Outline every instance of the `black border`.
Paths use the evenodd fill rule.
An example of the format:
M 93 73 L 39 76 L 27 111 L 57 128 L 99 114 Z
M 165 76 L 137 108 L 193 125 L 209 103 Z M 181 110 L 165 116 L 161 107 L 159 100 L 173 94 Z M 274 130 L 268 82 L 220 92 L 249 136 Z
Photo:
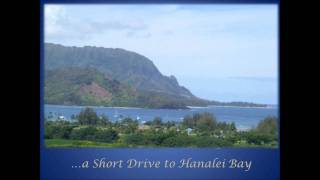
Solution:
M 18 2 L 14 1 L 12 5 L 4 4 L 8 1 L 2 3 L 2 20 L 9 22 L 2 25 L 2 30 L 7 31 L 2 33 L 2 53 L 6 55 L 1 57 L 1 72 L 3 72 L 1 86 L 6 92 L 2 94 L 2 100 L 8 101 L 2 101 L 1 106 L 7 108 L 2 110 L 1 125 L 1 131 L 4 132 L 1 138 L 3 142 L 1 149 L 7 151 L 2 153 L 2 164 L 7 168 L 2 171 L 1 176 L 5 177 L 5 173 L 12 179 L 40 179 L 40 144 L 39 140 L 40 128 L 40 91 L 39 87 L 40 81 L 39 71 L 40 67 L 40 35 L 40 1 L 26 1 Z
M 13 139 L 22 138 L 24 143 L 17 145 L 12 141 L 13 148 L 9 148 L 13 153 L 18 154 L 17 161 L 23 164 L 23 168 L 18 168 L 13 176 L 20 175 L 26 179 L 28 175 L 34 179 L 39 179 L 40 171 L 40 144 L 39 140 L 40 128 L 39 114 L 40 116 L 40 90 L 39 86 L 40 82 L 39 72 L 40 68 L 40 20 L 40 1 L 26 1 L 16 8 L 17 17 L 13 19 L 13 25 L 16 25 L 14 21 L 22 17 L 22 24 L 18 25 L 15 30 L 18 37 L 10 38 L 9 41 L 15 41 L 15 44 L 10 44 L 10 46 L 18 47 L 22 49 L 21 53 L 11 52 L 11 54 L 20 56 L 19 58 L 11 60 L 11 67 L 15 67 L 13 72 L 18 72 L 18 76 L 13 79 L 20 78 L 17 90 L 10 89 L 14 94 L 18 94 L 17 100 L 23 101 L 22 105 L 26 106 L 26 110 L 24 111 L 25 117 L 30 114 L 30 118 L 26 118 L 18 127 L 24 135 L 23 137 L 21 133 Z M 289 158 L 290 152 L 289 144 L 294 144 L 289 137 L 289 129 L 290 122 L 287 120 L 291 119 L 289 102 L 293 101 L 289 99 L 293 97 L 287 90 L 295 87 L 289 79 L 289 70 L 290 64 L 289 60 L 296 59 L 290 53 L 290 40 L 288 32 L 292 30 L 292 22 L 288 20 L 288 10 L 284 0 L 280 0 L 279 9 L 280 7 L 280 51 L 280 86 L 279 90 L 280 100 L 280 112 L 281 140 L 280 146 L 281 158 L 281 179 L 289 179 L 290 171 L 289 165 L 293 163 L 294 159 Z M 132 1 L 128 0 L 120 0 L 119 3 L 144 3 L 145 0 Z M 169 0 L 160 2 L 167 3 L 183 3 L 178 0 L 172 1 Z M 207 0 L 201 0 L 202 3 L 208 3 L 213 1 Z M 191 2 L 198 3 L 197 1 L 188 0 L 183 2 Z M 159 0 L 153 0 L 149 3 L 154 3 L 159 2 Z M 48 2 L 54 3 L 56 0 L 49 0 Z M 104 0 L 93 0 L 98 3 Z M 16 161 L 11 163 L 16 166 Z M 19 64 L 13 60 L 19 60 Z M 12 111 L 17 115 L 20 113 Z M 25 151 L 21 155 L 21 150 Z M 14 105 L 16 101 L 11 104 Z M 68 2 L 72 0 L 66 0 Z M 25 147 L 28 147 L 27 151 Z

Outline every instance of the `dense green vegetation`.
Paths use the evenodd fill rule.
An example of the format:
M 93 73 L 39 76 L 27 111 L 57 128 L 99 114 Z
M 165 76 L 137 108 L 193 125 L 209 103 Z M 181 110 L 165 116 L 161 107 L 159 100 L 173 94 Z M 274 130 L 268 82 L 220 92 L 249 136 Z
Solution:
M 257 127 L 247 131 L 237 131 L 235 124 L 222 122 L 217 121 L 213 114 L 207 113 L 196 113 L 191 116 L 186 116 L 181 123 L 171 121 L 163 122 L 161 118 L 156 117 L 151 121 L 141 124 L 136 120 L 129 118 L 125 118 L 120 121 L 112 122 L 105 116 L 99 116 L 90 108 L 86 108 L 73 118 L 77 121 L 72 122 L 59 120 L 55 121 L 45 121 L 45 142 L 48 147 L 277 147 L 277 119 L 274 117 L 267 117 L 258 124 Z
M 81 68 L 71 67 L 69 68 L 65 68 L 54 70 L 49 70 L 45 71 L 45 98 L 44 96 L 45 103 L 52 104 L 79 105 L 94 105 L 98 106 L 102 105 L 109 106 L 135 106 L 137 95 L 136 91 L 128 86 L 124 85 L 119 82 L 115 80 L 110 79 L 100 72 L 93 68 L 85 67 L 87 68 Z
M 44 99 L 46 104 L 82 105 L 83 106 L 89 105 L 100 106 L 126 106 L 150 108 L 185 108 L 189 104 L 199 105 L 196 100 L 191 99 L 187 101 L 180 96 L 172 95 L 160 92 L 142 91 L 138 91 L 127 85 L 120 83 L 119 81 L 110 79 L 96 69 L 87 67 L 86 68 L 72 67 L 64 68 L 53 70 L 47 70 L 45 73 L 45 97 Z
M 121 49 L 104 48 L 87 46 L 83 47 L 68 47 L 50 43 L 45 43 L 45 87 L 44 100 L 46 104 L 94 106 L 125 106 L 151 108 L 171 108 L 169 109 L 187 108 L 187 106 L 206 106 L 210 105 L 237 106 L 266 106 L 252 103 L 236 102 L 226 103 L 201 99 L 193 95 L 187 88 L 180 86 L 177 80 L 173 75 L 169 76 L 162 75 L 152 61 L 145 57 L 136 53 Z
M 246 102 L 225 102 L 213 101 L 209 101 L 208 103 L 209 105 L 224 106 L 231 106 L 246 107 L 267 107 L 267 105 L 265 104 L 261 104 Z
M 196 100 L 198 99 L 188 90 L 178 84 L 178 82 L 174 76 L 163 76 L 151 60 L 139 54 L 122 49 L 105 48 L 89 46 L 81 47 L 68 47 L 56 44 L 49 43 L 45 43 L 45 71 L 56 71 L 60 69 L 71 68 L 88 68 L 86 67 L 94 68 L 99 72 L 111 79 L 121 83 L 121 84 L 125 84 L 138 91 L 158 93 L 160 92 L 169 95 L 174 95 L 186 99 L 190 98 Z

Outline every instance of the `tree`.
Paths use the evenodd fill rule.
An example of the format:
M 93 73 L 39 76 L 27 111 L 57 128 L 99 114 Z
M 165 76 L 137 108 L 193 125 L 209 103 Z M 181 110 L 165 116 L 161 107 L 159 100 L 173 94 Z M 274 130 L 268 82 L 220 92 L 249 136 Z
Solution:
M 260 121 L 255 130 L 260 133 L 265 134 L 269 134 L 276 135 L 277 133 L 277 118 L 275 117 L 270 116 L 268 117 L 267 117 L 261 121 Z
M 173 121 L 167 121 L 165 124 L 165 125 L 168 129 L 175 126 L 177 124 Z
M 152 122 L 152 126 L 155 128 L 160 128 L 162 125 L 162 118 L 160 117 L 155 117 Z
M 111 125 L 111 122 L 107 116 L 103 114 L 103 115 L 100 116 L 98 122 L 98 124 L 103 126 L 110 125 Z
M 230 123 L 231 124 L 224 122 L 218 122 L 217 124 L 216 131 L 220 132 L 221 131 L 225 134 L 231 133 L 232 132 L 236 132 L 236 127 L 234 122 Z
M 138 125 L 139 125 L 137 120 L 133 120 L 130 118 L 127 118 L 123 119 L 120 123 L 121 129 L 123 133 L 129 134 L 133 133 L 138 129 Z
M 194 118 L 189 115 L 185 116 L 182 123 L 185 127 L 190 128 L 194 128 L 194 127 L 196 124 Z
M 75 120 L 76 118 L 76 117 L 73 113 L 71 116 L 71 120 Z
M 80 112 L 78 116 L 78 120 L 81 126 L 82 125 L 97 125 L 97 124 L 99 120 L 99 118 L 96 113 L 92 108 L 86 107 L 88 108 L 86 108 Z
M 195 114 L 193 118 L 195 119 L 196 123 L 196 128 L 200 130 L 201 131 L 207 131 L 215 129 L 217 126 L 217 121 L 213 114 L 205 112 L 203 113 Z
M 230 130 L 234 132 L 238 131 L 237 130 L 236 126 L 234 122 L 233 121 L 230 125 Z

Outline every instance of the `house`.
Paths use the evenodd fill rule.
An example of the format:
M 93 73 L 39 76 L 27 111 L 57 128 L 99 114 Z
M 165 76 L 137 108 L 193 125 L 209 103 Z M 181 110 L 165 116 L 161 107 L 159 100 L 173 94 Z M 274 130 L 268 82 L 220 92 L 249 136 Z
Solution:
M 186 130 L 188 134 L 189 136 L 190 134 L 191 133 L 193 129 L 191 128 L 187 128 Z
M 61 120 L 65 120 L 67 119 L 63 116 L 58 116 L 58 119 Z

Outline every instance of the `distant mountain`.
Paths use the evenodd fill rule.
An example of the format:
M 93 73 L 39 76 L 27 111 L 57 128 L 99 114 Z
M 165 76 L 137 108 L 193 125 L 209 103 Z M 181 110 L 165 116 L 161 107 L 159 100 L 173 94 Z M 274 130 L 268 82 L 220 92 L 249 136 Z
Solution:
M 131 106 L 157 108 L 186 108 L 187 105 L 192 105 L 205 106 L 207 102 L 195 96 L 187 89 L 179 84 L 177 80 L 174 76 L 163 76 L 152 62 L 152 61 L 143 56 L 136 53 L 120 49 L 93 47 L 68 47 L 56 44 L 46 43 L 45 48 L 45 102 L 49 104 L 91 105 L 118 106 Z
M 178 82 L 174 76 L 166 76 L 162 75 L 152 61 L 145 57 L 134 52 L 132 52 L 122 49 L 118 49 L 87 46 L 83 47 L 68 47 L 56 44 L 46 43 L 45 46 L 45 69 L 49 70 L 68 67 L 91 67 L 95 68 L 106 75 L 120 82 L 125 83 L 139 90 L 155 92 L 159 92 L 167 94 L 183 96 L 187 98 L 196 98 L 188 89 L 179 85 Z
M 105 48 L 89 46 L 81 47 L 70 47 L 49 43 L 45 43 L 45 103 L 50 104 L 81 105 L 120 106 L 128 106 L 154 108 L 185 108 L 188 106 L 227 105 L 229 103 L 223 103 L 201 99 L 195 96 L 187 89 L 179 84 L 177 80 L 173 75 L 169 76 L 162 75 L 152 61 L 142 55 L 122 49 Z M 235 103 L 239 105 L 246 105 L 239 103 Z

